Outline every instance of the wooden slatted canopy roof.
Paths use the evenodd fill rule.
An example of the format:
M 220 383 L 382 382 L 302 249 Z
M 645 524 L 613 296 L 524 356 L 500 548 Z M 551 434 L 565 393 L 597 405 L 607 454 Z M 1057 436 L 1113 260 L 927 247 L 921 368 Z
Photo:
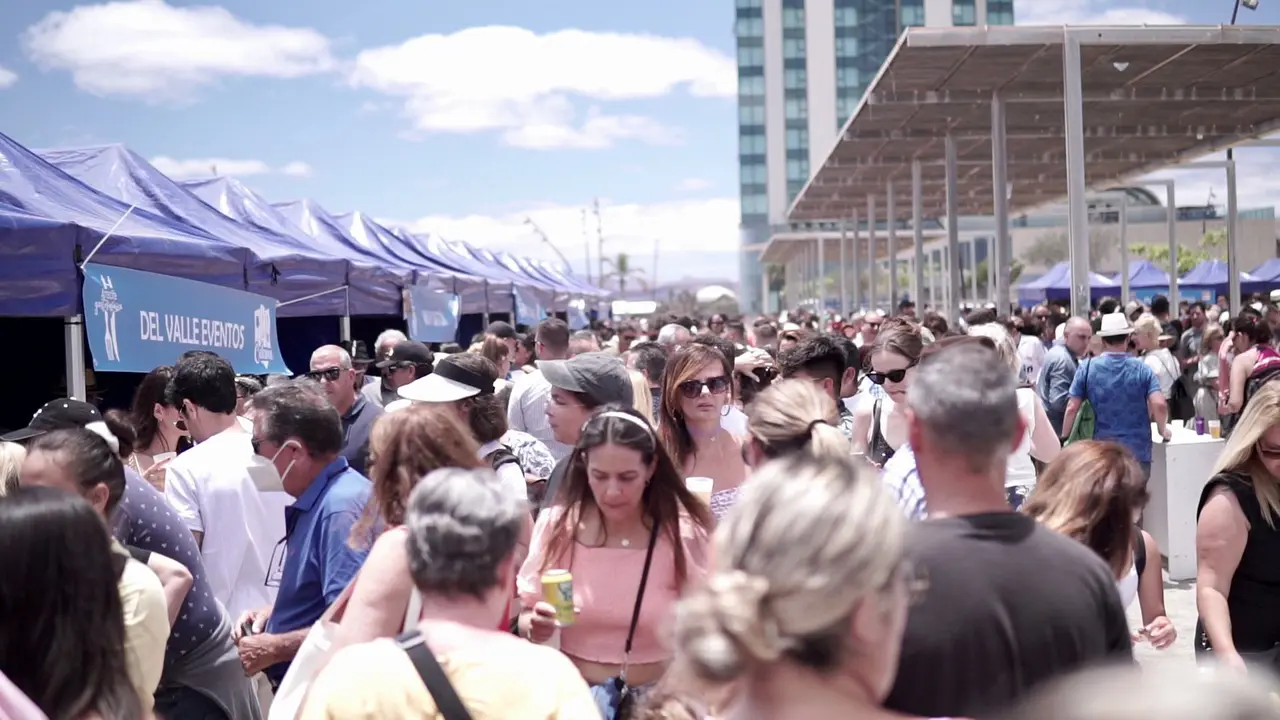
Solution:
M 894 183 L 898 218 L 911 218 L 911 163 L 921 161 L 924 217 L 945 217 L 944 139 L 949 133 L 956 141 L 959 214 L 988 215 L 993 212 L 991 137 L 993 95 L 998 92 L 1005 105 L 1010 212 L 1022 212 L 1066 197 L 1063 83 L 1063 41 L 1065 32 L 1080 33 L 1087 186 L 1110 186 L 1280 129 L 1280 28 L 1255 26 L 1205 27 L 1058 27 L 910 28 L 901 37 L 827 157 L 792 204 L 787 218 L 793 223 L 836 221 L 864 213 L 869 193 L 883 199 L 888 183 Z M 884 221 L 884 202 L 877 209 Z

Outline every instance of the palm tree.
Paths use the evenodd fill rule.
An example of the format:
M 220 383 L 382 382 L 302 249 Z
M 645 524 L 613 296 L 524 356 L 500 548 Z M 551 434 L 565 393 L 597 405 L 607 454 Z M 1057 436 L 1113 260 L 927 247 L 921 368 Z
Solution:
M 620 253 L 614 258 L 605 258 L 604 263 L 609 269 L 602 279 L 602 285 L 612 281 L 617 283 L 620 297 L 625 297 L 626 285 L 632 280 L 639 284 L 642 289 L 647 289 L 647 282 L 644 277 L 644 270 L 640 268 L 634 268 L 630 266 L 628 253 Z

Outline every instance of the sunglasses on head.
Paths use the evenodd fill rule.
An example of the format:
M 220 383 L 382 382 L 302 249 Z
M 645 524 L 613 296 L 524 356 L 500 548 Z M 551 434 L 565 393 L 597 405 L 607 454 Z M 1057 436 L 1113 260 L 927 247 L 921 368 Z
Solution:
M 700 396 L 704 387 L 713 395 L 720 395 L 728 391 L 730 384 L 729 378 L 723 375 L 710 378 L 704 381 L 695 379 L 683 382 L 678 385 L 679 391 L 685 398 L 694 399 Z
M 887 381 L 895 383 L 900 383 L 905 379 L 907 371 L 917 364 L 913 362 L 905 368 L 896 369 L 887 372 L 867 371 L 864 376 L 873 383 L 878 385 L 882 385 Z
M 338 380 L 342 373 L 342 368 L 338 367 L 325 368 L 326 369 L 307 372 L 305 375 L 308 379 L 319 382 L 324 381 L 334 382 Z

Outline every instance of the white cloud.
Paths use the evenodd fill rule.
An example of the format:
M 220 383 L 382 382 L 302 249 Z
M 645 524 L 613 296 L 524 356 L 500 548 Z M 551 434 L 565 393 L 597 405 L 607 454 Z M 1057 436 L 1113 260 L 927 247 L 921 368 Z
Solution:
M 312 29 L 246 23 L 219 6 L 172 7 L 161 0 L 133 0 L 75 7 L 68 11 L 54 11 L 26 30 L 23 39 L 29 57 L 44 68 L 71 71 L 76 86 L 98 95 L 136 95 L 149 99 L 188 99 L 201 87 L 226 76 L 293 78 L 328 71 L 335 67 L 328 39 Z
M 449 35 L 425 34 L 396 45 L 367 50 L 358 54 L 350 80 L 355 85 L 404 99 L 405 113 L 415 130 L 422 133 L 499 131 L 508 144 L 536 148 L 599 148 L 625 138 L 660 144 L 676 141 L 678 134 L 649 118 L 628 114 L 609 114 L 595 104 L 582 116 L 574 104 L 574 98 L 590 98 L 598 103 L 658 98 L 684 89 L 695 96 L 733 98 L 736 93 L 736 64 L 734 59 L 695 40 L 632 34 L 565 30 L 542 35 L 521 28 L 490 26 L 465 29 Z
M 1280 149 L 1261 147 L 1242 147 L 1235 150 L 1238 208 L 1242 210 L 1275 207 L 1280 196 L 1280 176 L 1273 171 L 1280 158 Z M 1191 206 L 1213 204 L 1225 213 L 1227 202 L 1225 169 L 1189 169 L 1179 170 L 1173 167 L 1151 174 L 1148 178 L 1173 180 L 1175 184 L 1175 199 L 1178 206 Z M 1196 159 L 1204 161 L 1220 161 L 1225 159 L 1225 153 L 1216 153 Z M 1152 191 L 1164 203 L 1164 188 L 1153 186 Z
M 0 66 L 0 89 L 5 89 L 15 84 L 18 80 L 18 75 L 12 71 Z
M 1020 0 L 1014 12 L 1018 25 L 1059 25 L 1063 24 L 1086 25 L 1178 25 L 1187 23 L 1185 18 L 1166 12 L 1140 7 L 1118 7 L 1104 0 Z
M 215 174 L 227 176 L 244 177 L 257 175 L 280 174 L 296 177 L 309 177 L 312 173 L 312 168 L 307 163 L 294 161 L 275 169 L 264 161 L 252 159 L 205 158 L 201 159 L 175 159 L 164 155 L 150 159 L 151 164 L 164 174 L 176 180 L 210 177 Z
M 714 186 L 714 182 L 704 178 L 692 177 L 681 180 L 675 187 L 676 192 L 697 192 L 710 189 Z
M 601 204 L 601 226 L 605 236 L 604 253 L 607 258 L 616 257 L 618 253 L 629 253 L 633 266 L 644 268 L 647 276 L 652 276 L 654 243 L 659 241 L 659 283 L 686 277 L 736 277 L 740 214 L 738 198 L 716 198 L 696 201 L 678 201 L 650 204 Z M 584 250 L 582 206 L 546 205 L 507 215 L 430 216 L 402 224 L 416 232 L 437 234 L 447 239 L 462 240 L 477 246 L 559 263 L 559 256 L 542 242 L 525 222 L 526 218 L 532 219 L 579 272 L 583 266 Z M 596 220 L 592 216 L 588 222 L 593 275 L 597 267 Z
M 313 173 L 313 169 L 309 164 L 299 161 L 293 161 L 279 168 L 278 172 L 282 174 L 294 177 L 310 177 Z

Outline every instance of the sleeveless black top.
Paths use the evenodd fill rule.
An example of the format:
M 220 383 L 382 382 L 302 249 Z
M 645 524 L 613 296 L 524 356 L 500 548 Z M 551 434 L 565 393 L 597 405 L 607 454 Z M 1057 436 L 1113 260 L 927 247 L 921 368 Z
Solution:
M 1248 535 L 1242 556 L 1232 579 L 1228 597 L 1228 605 L 1234 643 L 1238 652 L 1250 661 L 1249 654 L 1256 656 L 1274 651 L 1280 641 L 1280 564 L 1280 529 L 1273 529 L 1264 519 L 1261 507 L 1249 476 L 1238 473 L 1223 473 L 1212 478 L 1202 492 L 1197 511 L 1197 517 L 1212 493 L 1223 486 L 1236 497 L 1249 524 Z M 1203 654 L 1212 650 L 1202 622 L 1198 620 L 1195 639 L 1195 652 Z M 1276 525 L 1280 527 L 1280 518 L 1275 518 Z

